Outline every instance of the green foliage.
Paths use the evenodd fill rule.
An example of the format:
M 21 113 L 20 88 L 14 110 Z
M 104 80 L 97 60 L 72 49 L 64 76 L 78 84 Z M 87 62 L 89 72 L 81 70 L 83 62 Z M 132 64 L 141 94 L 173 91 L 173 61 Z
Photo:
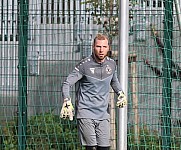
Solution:
M 181 150 L 179 149 L 181 149 L 181 128 L 180 119 L 176 120 L 176 124 L 175 122 L 173 129 L 172 127 L 172 135 L 171 139 L 172 143 L 170 144 L 172 144 L 172 148 L 177 149 Z
M 128 132 L 129 133 L 128 136 L 128 144 L 129 142 L 128 146 L 130 150 L 138 150 L 136 149 L 143 150 L 148 150 L 152 149 L 157 150 L 161 150 L 161 139 L 157 132 L 155 131 L 151 131 L 145 126 L 141 127 L 143 128 L 139 128 L 140 134 L 139 132 L 138 138 L 140 140 L 135 140 L 136 138 L 136 136 L 134 132 L 134 127 L 131 127 Z
M 140 140 L 137 140 L 136 135 L 134 129 L 134 127 L 130 127 L 128 131 L 128 149 L 131 150 L 149 150 L 151 149 L 156 150 L 160 150 L 165 146 L 163 145 L 162 144 L 162 138 L 158 131 L 152 130 L 151 130 L 145 125 L 143 125 L 143 126 L 139 128 L 139 132 L 140 132 L 138 136 L 139 137 L 138 139 Z M 180 143 L 181 137 L 180 139 L 180 134 L 178 134 L 179 130 L 175 131 L 174 132 L 174 128 L 172 128 L 172 136 L 170 137 L 171 139 L 171 149 L 178 150 L 180 149 Z
M 0 143 L 0 148 L 4 150 L 17 150 L 17 144 L 16 129 L 16 125 L 15 121 L 2 121 L 0 125 L 0 131 L 1 135 L 0 133 L 1 137 L 0 135 L 1 141 L 3 143 Z
M 76 124 L 77 123 L 64 120 L 63 121 L 61 120 L 60 119 L 58 115 L 55 115 L 50 112 L 50 113 L 41 114 L 37 116 L 30 117 L 29 121 L 28 122 L 27 141 L 27 145 L 28 149 L 52 149 L 50 150 L 59 149 L 65 149 L 69 150 L 76 149 L 80 148 L 77 145 L 79 144 L 77 140 L 77 131 Z
M 58 115 L 55 115 L 51 112 L 48 113 L 40 114 L 36 116 L 32 116 L 28 119 L 27 128 L 27 136 L 26 138 L 27 150 L 36 150 L 34 149 L 43 150 L 43 149 L 50 150 L 55 150 L 59 149 L 68 150 L 84 150 L 80 145 L 79 140 L 77 135 L 77 131 L 76 120 L 72 121 L 65 120 L 61 120 Z M 162 138 L 157 131 L 151 130 L 145 125 L 142 125 L 139 129 L 139 140 L 136 140 L 136 135 L 134 131 L 134 126 L 130 127 L 128 131 L 128 150 L 148 150 L 152 149 L 157 150 L 161 150 L 162 146 L 161 144 Z M 0 148 L 3 150 L 18 150 L 18 143 L 17 122 L 16 120 L 2 122 L 0 127 L 1 139 Z M 173 149 L 180 149 L 180 139 L 181 141 L 180 134 L 181 132 L 179 127 L 172 128 L 171 147 Z
M 84 2 L 81 3 L 83 4 L 87 4 L 91 7 L 87 7 L 87 10 L 85 11 L 90 11 L 92 16 L 94 17 L 94 24 L 102 25 L 103 27 L 103 31 L 98 31 L 101 32 L 102 32 L 108 35 L 111 41 L 114 37 L 118 36 L 119 32 L 118 20 L 119 4 L 119 0 L 115 0 L 117 1 L 115 3 L 114 0 L 107 0 L 103 2 L 102 1 L 94 0 L 87 0 Z M 129 17 L 130 19 L 133 18 L 134 10 L 135 12 L 134 8 L 138 4 L 136 0 L 130 0 L 129 3 L 129 7 L 131 8 L 129 11 Z
M 47 150 L 55 150 L 59 149 L 72 150 L 81 150 L 81 148 L 77 135 L 77 128 L 76 123 L 75 121 L 61 120 L 58 115 L 55 115 L 51 112 L 47 112 L 49 113 L 40 114 L 36 116 L 32 116 L 28 118 L 27 127 L 27 133 L 26 140 L 27 150 L 36 150 L 34 149 L 42 150 L 46 149 Z M 17 150 L 18 145 L 17 122 L 18 121 L 9 121 L 4 124 L 4 126 L 2 123 L 1 127 L 2 137 L 1 136 L 2 140 L 1 146 L 3 150 Z
M 114 0 L 107 0 L 103 2 L 102 1 L 92 0 L 88 0 L 82 3 L 83 4 L 87 4 L 91 6 L 87 8 L 87 11 L 90 11 L 92 16 L 93 16 L 94 20 L 94 24 L 103 25 L 103 31 L 98 31 L 101 32 L 102 32 L 108 35 L 111 41 L 115 36 L 119 35 L 118 34 L 118 13 L 117 13 L 119 8 L 118 5 L 118 0 L 115 5 L 114 2 Z

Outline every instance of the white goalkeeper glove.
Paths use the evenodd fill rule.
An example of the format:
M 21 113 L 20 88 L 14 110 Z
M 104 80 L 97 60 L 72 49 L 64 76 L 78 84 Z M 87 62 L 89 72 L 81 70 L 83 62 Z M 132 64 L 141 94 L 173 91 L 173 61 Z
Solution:
M 71 99 L 70 98 L 66 98 L 64 101 L 60 114 L 60 118 L 67 119 L 65 118 L 70 118 L 68 119 L 72 121 L 73 120 L 74 112 L 74 108 L 71 102 Z
M 120 91 L 118 94 L 118 96 L 117 101 L 118 99 L 116 106 L 120 108 L 122 108 L 127 105 L 127 99 L 124 93 L 122 92 L 124 91 Z

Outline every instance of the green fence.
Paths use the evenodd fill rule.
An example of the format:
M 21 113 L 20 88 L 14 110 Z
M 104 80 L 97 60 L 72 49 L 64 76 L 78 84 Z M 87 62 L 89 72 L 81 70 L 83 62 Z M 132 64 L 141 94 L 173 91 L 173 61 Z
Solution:
M 117 61 L 119 52 L 118 43 L 118 1 L 114 0 L 108 1 L 104 0 L 100 1 L 70 0 L 33 0 L 29 1 L 25 0 L 3 0 L 0 4 L 0 74 L 1 72 L 0 84 L 0 149 L 5 150 L 34 150 L 38 149 L 47 150 L 75 150 L 84 149 L 79 143 L 77 131 L 76 120 L 72 122 L 60 119 L 59 115 L 62 104 L 61 86 L 65 78 L 79 60 L 91 54 L 91 48 L 92 38 L 99 32 L 104 32 L 109 35 L 111 42 L 111 51 L 110 56 Z M 127 146 L 129 150 L 145 149 L 162 150 L 181 150 L 181 81 L 181 23 L 180 2 L 176 0 L 148 0 L 144 1 L 140 0 L 131 0 L 129 7 L 129 56 L 128 61 L 129 65 L 128 80 L 128 99 Z M 122 130 L 117 127 L 117 110 L 115 107 L 116 98 L 111 90 L 110 93 L 111 133 L 111 150 L 116 150 L 117 130 Z M 73 101 L 75 98 L 75 87 L 73 87 L 71 93 Z

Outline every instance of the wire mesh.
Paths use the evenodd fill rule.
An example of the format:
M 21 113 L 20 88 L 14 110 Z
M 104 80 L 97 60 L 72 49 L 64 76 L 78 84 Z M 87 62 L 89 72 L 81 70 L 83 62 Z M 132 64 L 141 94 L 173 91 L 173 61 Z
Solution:
M 0 48 L 1 52 L 0 57 L 0 68 L 1 72 L 0 85 L 1 89 L 0 98 L 0 145 L 1 149 L 20 149 L 21 144 L 25 144 L 27 149 L 39 149 L 46 150 L 51 149 L 74 150 L 84 149 L 78 140 L 77 125 L 76 119 L 72 122 L 60 119 L 59 114 L 62 103 L 61 86 L 65 78 L 68 74 L 81 59 L 91 54 L 91 46 L 93 37 L 99 32 L 103 32 L 110 37 L 111 51 L 110 56 L 117 61 L 119 52 L 118 41 L 118 1 L 113 0 L 109 1 L 103 0 L 99 1 L 71 0 L 33 0 L 29 1 L 7 0 L 3 0 L 0 4 Z M 180 2 L 176 0 L 172 1 L 152 0 L 141 1 L 137 0 L 130 0 L 129 11 L 129 56 L 128 60 L 129 66 L 128 91 L 128 129 L 127 133 L 128 141 L 128 149 L 132 150 L 137 149 L 170 149 L 177 150 L 181 149 L 181 104 L 180 100 L 181 96 L 181 89 L 180 85 L 181 77 L 180 34 L 181 30 L 180 25 L 181 16 L 180 9 Z M 110 91 L 111 134 L 111 150 L 116 150 L 117 130 L 122 130 L 117 127 L 117 110 L 114 105 L 116 98 L 113 91 Z M 20 45 L 20 41 L 27 43 L 20 38 L 22 24 L 20 22 L 21 15 L 20 12 L 20 7 L 28 7 L 28 21 L 26 25 L 28 26 L 27 45 Z M 27 70 L 26 81 L 21 81 L 20 74 L 18 68 L 20 60 L 26 60 L 27 66 Z M 20 57 L 19 53 L 21 46 L 27 48 L 27 56 Z M 26 89 L 25 97 L 19 95 L 20 89 Z M 71 90 L 72 99 L 75 100 L 75 86 Z M 25 113 L 20 115 L 20 106 L 28 110 Z M 27 82 L 27 86 L 20 88 L 20 82 Z M 25 105 L 21 106 L 20 100 L 22 98 L 26 101 Z M 26 129 L 21 136 L 19 129 Z M 26 121 L 24 122 L 21 117 L 24 116 Z M 165 86 L 166 81 L 170 87 Z M 170 52 L 168 57 L 166 52 Z M 170 44 L 172 48 L 168 48 Z

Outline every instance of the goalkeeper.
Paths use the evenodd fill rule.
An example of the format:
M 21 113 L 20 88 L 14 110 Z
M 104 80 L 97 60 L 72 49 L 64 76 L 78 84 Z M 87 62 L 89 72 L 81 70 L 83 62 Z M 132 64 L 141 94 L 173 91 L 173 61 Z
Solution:
M 116 65 L 115 61 L 107 56 L 109 49 L 109 40 L 107 36 L 102 34 L 98 34 L 95 38 L 93 42 L 92 51 L 92 55 L 84 59 L 76 65 L 74 70 L 70 73 L 64 82 L 62 88 L 64 101 L 60 115 L 61 118 L 68 118 L 73 121 L 74 109 L 71 101 L 70 92 L 70 88 L 76 83 L 80 84 L 79 85 L 76 92 L 76 109 L 75 109 L 78 126 L 79 135 L 81 144 L 85 146 L 86 150 L 109 150 L 110 144 L 110 115 L 108 111 L 109 95 L 110 85 L 118 96 L 117 107 L 121 108 L 125 106 L 127 103 L 126 97 L 123 92 L 120 84 L 117 77 Z

